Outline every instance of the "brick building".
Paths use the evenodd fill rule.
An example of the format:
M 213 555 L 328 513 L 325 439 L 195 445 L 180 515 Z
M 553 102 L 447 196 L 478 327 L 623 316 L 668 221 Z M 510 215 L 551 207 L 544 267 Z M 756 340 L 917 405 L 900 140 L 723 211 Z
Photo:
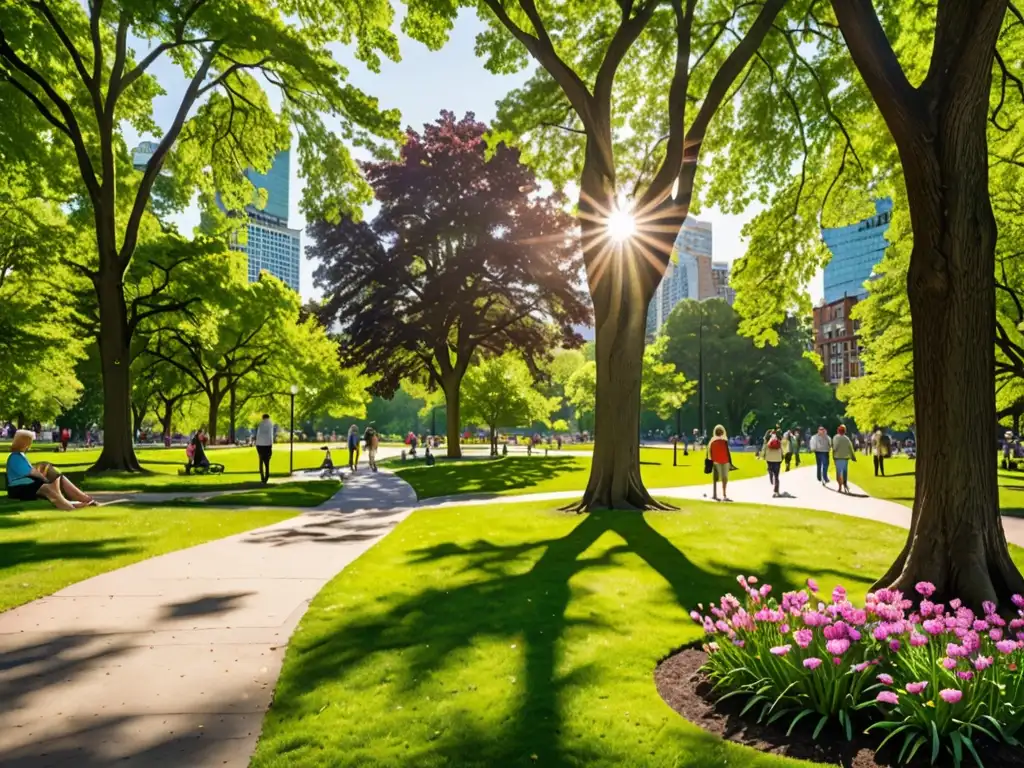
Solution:
M 860 322 L 850 319 L 851 310 L 858 300 L 854 297 L 844 297 L 827 304 L 823 303 L 813 309 L 814 345 L 823 362 L 822 376 L 826 383 L 837 386 L 861 376 L 863 372 L 857 335 L 859 330 Z

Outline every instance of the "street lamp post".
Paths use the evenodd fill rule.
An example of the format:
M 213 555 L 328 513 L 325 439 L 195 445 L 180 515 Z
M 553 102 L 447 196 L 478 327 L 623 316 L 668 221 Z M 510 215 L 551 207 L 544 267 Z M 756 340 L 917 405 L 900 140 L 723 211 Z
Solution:
M 702 336 L 703 334 L 703 304 L 699 302 L 698 305 L 699 309 L 698 348 L 698 381 L 699 403 L 699 430 L 702 437 L 705 435 L 705 408 L 704 385 L 703 352 Z
M 435 437 L 437 433 L 436 430 L 436 406 L 433 406 L 431 410 L 431 437 Z
M 682 436 L 681 419 L 681 407 L 677 407 L 676 416 L 676 439 L 673 446 L 673 467 L 677 466 L 677 454 L 678 444 L 680 440 L 683 440 Z
M 292 474 L 294 470 L 294 425 L 295 403 L 295 398 L 299 388 L 296 384 L 290 387 L 290 441 L 289 464 L 289 474 Z

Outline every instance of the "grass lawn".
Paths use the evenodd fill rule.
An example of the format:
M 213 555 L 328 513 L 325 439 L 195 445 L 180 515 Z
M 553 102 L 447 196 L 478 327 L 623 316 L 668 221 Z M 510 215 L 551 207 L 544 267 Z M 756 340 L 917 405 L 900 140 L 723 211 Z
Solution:
M 850 463 L 850 480 L 872 496 L 900 503 L 908 507 L 912 507 L 915 493 L 915 461 L 901 457 L 886 460 L 886 476 L 876 478 L 873 473 L 872 457 L 859 454 L 857 462 Z M 1004 471 L 1000 469 L 998 474 L 1000 505 L 1003 514 L 1011 516 L 1024 516 L 1024 473 Z
M 261 486 L 257 489 L 223 495 L 201 500 L 184 498 L 172 501 L 167 506 L 257 506 L 280 507 L 315 507 L 329 499 L 342 488 L 342 483 L 336 479 L 299 481 L 273 485 Z
M 584 490 L 589 478 L 591 459 L 586 457 L 558 456 L 553 451 L 546 459 L 542 452 L 530 457 L 515 455 L 492 460 L 439 461 L 431 468 L 420 463 L 403 468 L 400 460 L 388 463 L 401 477 L 412 485 L 420 499 L 462 493 L 486 493 L 505 494 Z M 678 454 L 678 467 L 672 467 L 672 451 L 668 449 L 644 448 L 641 452 L 641 474 L 647 488 L 662 488 L 709 483 L 708 476 L 703 473 L 704 453 Z M 730 476 L 735 479 L 754 477 L 763 469 L 752 453 L 733 453 L 733 459 L 739 469 Z
M 11 504 L 0 505 L 0 612 L 57 591 L 70 584 L 144 559 L 266 525 L 294 516 L 295 512 L 286 510 L 242 511 L 126 506 L 87 508 L 66 512 L 55 510 L 47 504 Z
M 43 461 L 51 462 L 86 490 L 99 491 L 151 490 L 173 492 L 199 490 L 221 490 L 245 488 L 261 488 L 256 451 L 251 447 L 211 448 L 207 452 L 211 462 L 223 464 L 225 468 L 223 475 L 178 475 L 186 460 L 183 448 L 146 447 L 137 449 L 136 453 L 143 466 L 150 474 L 110 473 L 87 475 L 86 470 L 99 458 L 100 448 L 72 450 L 66 453 L 59 453 L 45 445 L 30 450 L 28 457 L 34 464 Z M 295 445 L 294 466 L 296 470 L 318 468 L 324 458 L 319 444 Z M 289 454 L 287 445 L 277 445 L 273 453 L 271 469 L 273 475 L 284 476 L 288 474 Z M 6 488 L 6 471 L 0 465 L 0 473 Z M 7 459 L 0 452 L 0 458 Z
M 592 766 L 618 768 L 797 765 L 719 741 L 686 722 L 661 702 L 652 675 L 659 658 L 702 635 L 688 617 L 689 610 L 736 588 L 735 573 L 757 574 L 774 585 L 775 594 L 800 586 L 808 576 L 819 577 L 824 592 L 841 582 L 859 597 L 896 554 L 906 533 L 879 524 L 821 513 L 735 505 L 692 504 L 680 513 L 597 513 L 576 517 L 552 512 L 549 504 L 491 505 L 418 511 L 325 587 L 315 599 L 293 637 L 252 766 L 258 768 L 323 766 L 436 767 Z M 1024 550 L 1012 550 L 1017 563 L 1024 565 Z

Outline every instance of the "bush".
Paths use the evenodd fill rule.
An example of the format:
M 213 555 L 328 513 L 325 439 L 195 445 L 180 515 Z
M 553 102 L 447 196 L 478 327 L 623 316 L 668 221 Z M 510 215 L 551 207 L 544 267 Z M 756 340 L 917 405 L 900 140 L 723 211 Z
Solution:
M 1017 617 L 1007 622 L 990 602 L 985 604 L 981 617 L 954 599 L 948 607 L 930 602 L 935 587 L 923 582 L 916 586 L 921 600 L 917 608 L 898 591 L 884 590 L 868 594 L 862 609 L 850 603 L 843 587 L 836 587 L 828 603 L 817 597 L 818 585 L 810 579 L 807 590 L 785 593 L 780 602 L 771 596 L 771 585 L 758 586 L 757 578 L 739 576 L 738 581 L 745 594 L 743 602 L 729 593 L 703 616 L 704 606 L 690 614 L 712 638 L 705 646 L 709 658 L 704 669 L 723 697 L 747 696 L 743 714 L 756 712 L 760 721 L 789 723 L 787 734 L 803 719 L 814 722 L 814 739 L 829 722 L 837 722 L 852 739 L 855 711 L 862 710 L 873 719 L 866 732 L 886 731 L 880 747 L 891 741 L 899 747 L 898 762 L 909 762 L 924 746 L 934 764 L 943 750 L 957 767 L 968 753 L 980 764 L 974 741 L 980 737 L 1017 745 L 1016 736 L 1024 721 L 1024 598 L 1013 596 Z

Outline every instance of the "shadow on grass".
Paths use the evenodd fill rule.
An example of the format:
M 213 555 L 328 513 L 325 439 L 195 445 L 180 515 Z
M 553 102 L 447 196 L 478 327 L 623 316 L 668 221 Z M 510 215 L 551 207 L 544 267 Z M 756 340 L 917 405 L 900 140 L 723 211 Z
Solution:
M 389 676 L 397 701 L 415 699 L 418 681 L 428 679 L 460 652 L 470 651 L 483 640 L 522 638 L 525 676 L 522 691 L 517 697 L 517 709 L 500 731 L 483 733 L 472 722 L 446 728 L 429 748 L 433 758 L 447 756 L 449 765 L 585 765 L 599 760 L 601 746 L 568 746 L 561 733 L 570 725 L 562 704 L 581 683 L 599 685 L 587 665 L 560 677 L 561 644 L 567 629 L 579 626 L 628 631 L 606 625 L 597 614 L 584 617 L 567 615 L 575 592 L 569 581 L 586 570 L 613 567 L 625 556 L 636 555 L 663 578 L 679 605 L 690 611 L 698 602 L 734 589 L 733 567 L 723 563 L 721 573 L 713 573 L 695 564 L 640 514 L 598 511 L 587 515 L 566 536 L 501 546 L 483 539 L 466 546 L 449 542 L 410 552 L 410 564 L 446 563 L 462 574 L 449 588 L 429 588 L 407 596 L 378 596 L 382 611 L 363 619 L 338 618 L 333 626 L 317 634 L 320 641 L 294 646 L 288 683 L 275 702 L 275 716 L 289 722 L 301 709 L 303 697 L 323 684 L 336 685 L 371 658 L 384 652 L 400 652 L 401 669 L 390 668 Z M 616 534 L 623 542 L 588 557 L 587 552 L 606 533 Z M 769 574 L 779 591 L 796 587 L 781 566 Z M 534 561 L 529 570 L 522 570 L 524 560 Z
M 587 468 L 573 457 L 520 457 L 516 456 L 484 461 L 439 463 L 433 467 L 418 467 L 396 470 L 401 478 L 412 485 L 420 499 L 424 499 L 456 493 L 490 493 L 529 488 L 555 479 L 563 475 L 579 473 Z
M 25 564 L 62 560 L 85 560 L 94 559 L 101 560 L 137 552 L 139 548 L 128 545 L 129 539 L 123 538 L 110 538 L 84 541 L 54 542 L 41 542 L 33 540 L 9 541 L 0 541 L 0 574 L 6 569 Z

